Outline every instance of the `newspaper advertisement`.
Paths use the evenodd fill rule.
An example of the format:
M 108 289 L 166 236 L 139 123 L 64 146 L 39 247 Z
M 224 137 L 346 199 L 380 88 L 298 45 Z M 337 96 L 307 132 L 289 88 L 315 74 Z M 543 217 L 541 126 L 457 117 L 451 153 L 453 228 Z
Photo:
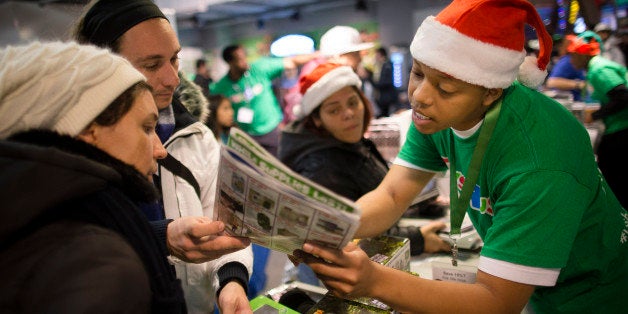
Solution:
M 272 249 L 290 254 L 296 249 L 300 249 L 306 241 L 338 249 L 342 248 L 352 239 L 359 224 L 360 211 L 354 202 L 294 172 L 265 150 L 244 132 L 232 127 L 228 143 L 221 146 L 221 153 L 214 219 L 225 222 L 226 230 L 230 235 L 250 238 L 252 242 Z

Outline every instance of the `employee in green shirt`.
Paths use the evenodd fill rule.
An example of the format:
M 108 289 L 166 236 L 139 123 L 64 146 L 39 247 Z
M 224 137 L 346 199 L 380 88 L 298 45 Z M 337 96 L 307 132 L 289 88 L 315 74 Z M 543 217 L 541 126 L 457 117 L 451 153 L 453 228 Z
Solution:
M 618 313 L 626 311 L 625 292 L 628 288 L 628 217 L 597 168 L 588 133 L 575 117 L 560 104 L 538 92 L 535 88 L 543 82 L 551 50 L 551 39 L 533 5 L 525 0 L 455 0 L 435 17 L 427 17 L 418 30 L 410 47 L 413 60 L 408 89 L 412 107 L 413 126 L 398 157 L 380 185 L 356 201 L 363 211 L 356 238 L 379 234 L 391 226 L 403 213 L 413 198 L 437 172 L 450 169 L 451 232 L 455 240 L 465 214 L 469 216 L 484 243 L 480 256 L 475 283 L 430 280 L 383 266 L 373 261 L 353 243 L 340 251 L 308 243 L 294 255 L 307 263 L 333 294 L 343 297 L 371 296 L 401 312 L 464 313 L 520 313 L 529 302 L 535 313 Z M 529 24 L 535 29 L 541 45 L 538 57 L 526 57 L 524 47 L 524 24 Z M 456 271 L 456 252 L 453 248 L 451 270 Z
M 570 38 L 570 43 L 567 49 L 572 56 L 572 64 L 579 69 L 586 70 L 586 79 L 593 89 L 592 98 L 600 102 L 601 108 L 595 112 L 586 111 L 585 122 L 590 122 L 601 119 L 605 125 L 605 129 L 597 150 L 598 164 L 606 180 L 624 208 L 628 208 L 628 168 L 624 167 L 628 151 L 628 92 L 626 76 L 626 67 L 601 56 L 600 42 L 596 41 L 595 33 L 587 31 L 575 37 Z
M 284 58 L 274 58 L 264 57 L 249 65 L 244 47 L 237 45 L 231 45 L 223 49 L 222 57 L 229 66 L 229 72 L 217 82 L 211 85 L 210 89 L 212 94 L 221 94 L 229 98 L 235 112 L 235 120 L 238 126 L 250 135 L 272 154 L 276 156 L 278 147 L 279 133 L 278 127 L 283 118 L 282 109 L 272 89 L 272 80 L 279 77 L 285 69 L 292 68 L 305 63 L 317 56 L 317 53 Z

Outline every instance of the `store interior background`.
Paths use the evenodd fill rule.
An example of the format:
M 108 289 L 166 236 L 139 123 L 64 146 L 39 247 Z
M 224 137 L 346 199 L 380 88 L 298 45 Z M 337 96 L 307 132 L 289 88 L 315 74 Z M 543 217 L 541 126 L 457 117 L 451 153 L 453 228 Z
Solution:
M 194 63 L 197 58 L 204 57 L 209 61 L 212 79 L 217 80 L 225 74 L 228 68 L 221 58 L 221 51 L 225 46 L 236 43 L 244 45 L 251 62 L 261 56 L 268 55 L 271 43 L 282 36 L 290 34 L 302 34 L 312 38 L 316 48 L 321 35 L 334 25 L 350 25 L 363 32 L 366 39 L 388 48 L 397 58 L 399 87 L 401 92 L 407 87 L 407 75 L 411 61 L 407 48 L 416 30 L 425 17 L 436 14 L 448 4 L 450 0 L 242 0 L 154 0 L 167 13 L 177 32 L 182 46 L 181 59 L 181 71 L 190 76 L 194 75 Z M 0 47 L 38 40 L 65 40 L 69 38 L 69 30 L 88 0 L 54 0 L 14 1 L 0 0 Z M 626 13 L 628 6 L 628 0 L 531 0 L 545 21 L 549 32 L 553 34 L 566 34 L 579 27 L 592 27 L 600 21 L 610 24 L 614 29 L 627 28 Z M 269 263 L 267 288 L 274 287 L 281 283 L 286 254 L 272 253 Z M 365 62 L 372 62 L 372 58 L 365 56 Z M 529 36 L 535 36 L 535 32 L 530 29 Z
M 303 34 L 313 39 L 316 49 L 321 35 L 333 25 L 348 25 L 365 32 L 365 38 L 390 49 L 391 55 L 397 53 L 400 66 L 400 88 L 405 88 L 405 76 L 409 62 L 407 48 L 416 30 L 424 18 L 437 13 L 448 4 L 449 0 L 206 0 L 154 0 L 166 12 L 176 29 L 183 49 L 180 55 L 182 72 L 191 76 L 194 72 L 194 61 L 201 56 L 210 62 L 212 79 L 216 80 L 226 73 L 227 67 L 220 56 L 223 47 L 233 43 L 245 45 L 250 61 L 269 53 L 270 43 L 286 34 Z M 38 40 L 68 39 L 68 30 L 79 15 L 87 0 L 0 0 L 0 46 Z M 617 28 L 622 26 L 628 0 L 531 0 L 543 17 L 550 33 L 563 33 L 574 29 L 569 20 L 577 7 L 577 17 L 591 27 L 605 18 Z M 365 57 L 365 62 L 372 62 L 372 55 Z M 531 37 L 536 35 L 530 31 Z

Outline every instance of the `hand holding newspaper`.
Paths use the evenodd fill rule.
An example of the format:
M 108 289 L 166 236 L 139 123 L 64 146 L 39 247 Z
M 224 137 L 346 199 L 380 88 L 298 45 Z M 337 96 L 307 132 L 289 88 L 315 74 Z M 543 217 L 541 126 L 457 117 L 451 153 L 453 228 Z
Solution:
M 226 226 L 226 230 L 230 235 L 250 238 L 252 242 L 272 249 L 290 254 L 296 249 L 300 249 L 305 241 L 312 242 L 341 250 L 352 238 L 358 228 L 360 212 L 355 203 L 303 177 L 290 169 L 265 150 L 244 132 L 232 127 L 227 145 L 222 145 L 218 176 L 216 201 L 213 219 L 223 221 Z

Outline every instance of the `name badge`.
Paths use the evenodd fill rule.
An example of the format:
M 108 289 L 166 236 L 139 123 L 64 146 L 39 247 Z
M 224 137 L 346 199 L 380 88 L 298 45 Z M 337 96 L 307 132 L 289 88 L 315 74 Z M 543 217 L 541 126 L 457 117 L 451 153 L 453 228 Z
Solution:
M 477 267 L 466 265 L 459 264 L 458 266 L 452 266 L 451 263 L 432 261 L 432 279 L 435 280 L 446 281 L 450 281 L 464 283 L 475 283 L 476 279 L 477 271 Z
M 252 109 L 246 107 L 242 107 L 238 110 L 237 117 L 237 121 L 240 123 L 249 124 L 253 121 L 254 113 Z

